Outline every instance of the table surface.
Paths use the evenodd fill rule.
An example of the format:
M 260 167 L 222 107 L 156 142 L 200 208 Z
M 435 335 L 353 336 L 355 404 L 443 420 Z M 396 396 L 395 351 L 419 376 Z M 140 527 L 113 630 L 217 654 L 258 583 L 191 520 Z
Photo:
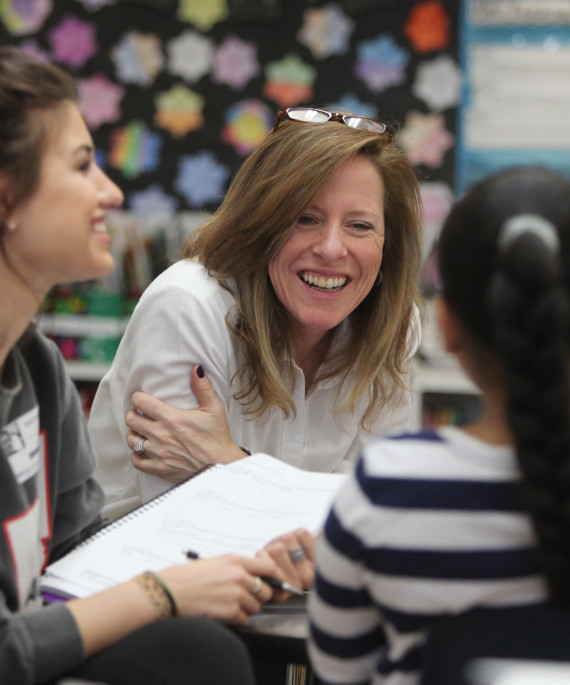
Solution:
M 308 630 L 306 606 L 306 598 L 292 598 L 283 604 L 266 604 L 263 611 L 251 618 L 244 630 L 250 632 L 305 640 L 308 635 Z

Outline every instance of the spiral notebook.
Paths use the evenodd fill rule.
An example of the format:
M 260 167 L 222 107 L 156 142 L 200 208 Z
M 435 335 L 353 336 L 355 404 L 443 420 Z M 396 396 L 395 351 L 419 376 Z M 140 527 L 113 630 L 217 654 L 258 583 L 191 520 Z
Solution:
M 155 571 L 187 561 L 186 551 L 191 550 L 204 557 L 227 553 L 251 556 L 276 536 L 299 527 L 305 527 L 316 534 L 323 524 L 333 499 L 345 479 L 344 475 L 309 472 L 293 467 L 265 454 L 256 455 L 225 465 L 217 465 L 174 487 L 102 529 L 59 560 L 48 566 L 41 580 L 42 592 L 65 598 L 84 597 L 113 586 L 147 570 Z

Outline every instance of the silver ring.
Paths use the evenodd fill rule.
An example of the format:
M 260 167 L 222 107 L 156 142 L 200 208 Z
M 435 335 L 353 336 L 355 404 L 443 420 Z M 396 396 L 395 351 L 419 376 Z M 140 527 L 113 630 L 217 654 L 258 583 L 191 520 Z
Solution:
M 255 584 L 251 591 L 252 595 L 257 595 L 261 590 L 262 586 L 262 582 L 260 576 L 256 576 L 255 580 Z
M 301 561 L 307 557 L 307 553 L 303 547 L 299 546 L 291 549 L 288 552 L 290 558 L 293 563 L 297 563 Z
M 143 457 L 145 452 L 144 447 L 144 443 L 146 439 L 145 437 L 141 437 L 137 442 L 133 448 L 133 451 L 140 456 Z

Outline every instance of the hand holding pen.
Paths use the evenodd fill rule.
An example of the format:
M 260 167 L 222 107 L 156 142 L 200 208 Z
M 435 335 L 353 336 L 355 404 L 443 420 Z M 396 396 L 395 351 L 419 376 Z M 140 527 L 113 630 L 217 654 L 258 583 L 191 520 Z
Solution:
M 273 588 L 299 596 L 303 596 L 307 593 L 301 589 L 294 586 L 287 582 L 278 580 L 279 579 L 264 575 L 257 576 L 260 581 L 265 583 Z M 186 550 L 185 554 L 188 559 L 199 559 L 199 554 L 192 550 Z M 255 588 L 251 591 L 255 594 L 260 591 Z
M 160 570 L 158 574 L 172 596 L 179 615 L 199 616 L 235 625 L 246 625 L 249 621 L 250 617 L 259 613 L 264 605 L 274 598 L 274 590 L 257 578 L 262 575 L 274 576 L 279 573 L 278 566 L 272 559 L 260 556 L 252 557 L 239 556 L 234 554 L 226 554 L 202 559 L 194 563 L 179 563 L 174 566 Z M 183 551 L 179 556 L 184 558 Z

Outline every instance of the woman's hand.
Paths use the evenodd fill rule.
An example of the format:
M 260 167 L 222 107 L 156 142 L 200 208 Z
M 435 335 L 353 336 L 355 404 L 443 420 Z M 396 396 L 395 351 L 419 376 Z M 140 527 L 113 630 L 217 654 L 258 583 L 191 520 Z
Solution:
M 271 558 L 247 558 L 234 555 L 225 555 L 208 559 L 198 560 L 159 571 L 157 575 L 167 586 L 175 602 L 179 615 L 205 617 L 233 624 L 244 625 L 252 615 L 260 611 L 263 604 L 273 598 L 273 590 L 258 577 L 262 575 L 276 577 L 280 574 L 276 564 Z M 134 579 L 85 598 L 69 600 L 68 607 L 74 617 L 80 632 L 86 656 L 90 656 L 143 626 L 160 617 L 151 595 Z
M 196 409 L 188 410 L 177 409 L 141 391 L 135 392 L 131 398 L 134 408 L 127 413 L 126 423 L 130 430 L 127 436 L 127 443 L 132 451 L 143 436 L 143 454 L 131 452 L 131 461 L 136 469 L 175 483 L 179 482 L 209 463 L 227 463 L 246 457 L 245 453 L 232 441 L 224 405 L 205 376 L 200 377 L 197 364 L 192 370 L 190 378 L 191 388 L 200 406 Z
M 315 537 L 306 529 L 300 528 L 282 535 L 270 542 L 258 553 L 258 557 L 273 558 L 279 570 L 279 577 L 300 589 L 309 589 L 314 583 L 314 556 L 316 541 Z M 283 601 L 289 597 L 287 592 L 275 591 L 275 601 Z
M 274 592 L 270 586 L 258 580 L 261 575 L 276 577 L 280 575 L 276 563 L 269 557 L 246 558 L 234 555 L 225 555 L 206 559 L 201 559 L 161 571 L 158 574 L 168 586 L 174 597 L 180 614 L 205 617 L 235 624 L 245 625 L 250 616 L 259 612 L 263 604 L 272 599 Z

